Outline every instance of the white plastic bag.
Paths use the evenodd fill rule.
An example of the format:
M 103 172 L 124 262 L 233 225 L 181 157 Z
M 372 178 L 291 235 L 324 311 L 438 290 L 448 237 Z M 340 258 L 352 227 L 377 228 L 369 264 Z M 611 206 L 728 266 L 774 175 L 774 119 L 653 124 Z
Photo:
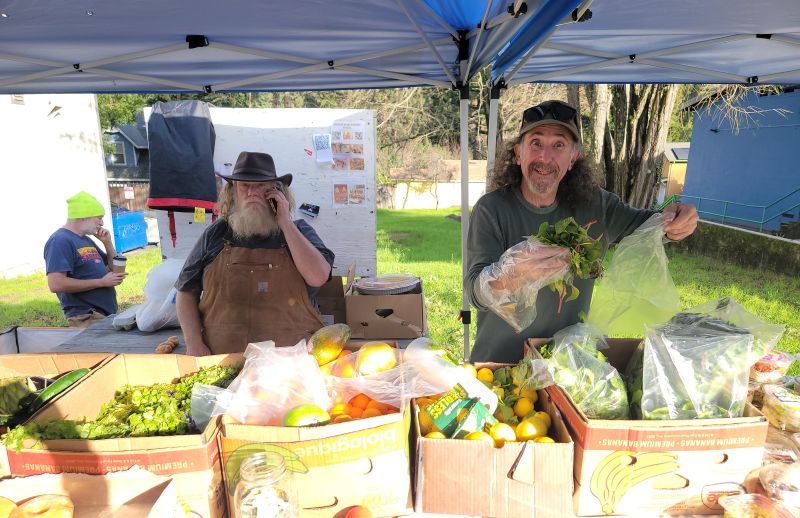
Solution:
M 136 312 L 136 321 L 138 329 L 145 332 L 152 332 L 164 328 L 179 326 L 175 302 L 177 292 L 174 285 L 183 267 L 184 259 L 167 258 L 164 262 L 153 267 L 147 274 L 147 281 L 144 288 L 145 301 Z

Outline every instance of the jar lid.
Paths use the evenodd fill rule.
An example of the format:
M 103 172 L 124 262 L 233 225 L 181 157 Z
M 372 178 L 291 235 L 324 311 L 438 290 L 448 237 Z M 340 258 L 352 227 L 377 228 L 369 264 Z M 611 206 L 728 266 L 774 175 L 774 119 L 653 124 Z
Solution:
M 369 295 L 386 295 L 406 293 L 412 291 L 418 287 L 420 283 L 420 278 L 407 274 L 386 274 L 373 277 L 361 278 L 352 284 L 359 293 Z

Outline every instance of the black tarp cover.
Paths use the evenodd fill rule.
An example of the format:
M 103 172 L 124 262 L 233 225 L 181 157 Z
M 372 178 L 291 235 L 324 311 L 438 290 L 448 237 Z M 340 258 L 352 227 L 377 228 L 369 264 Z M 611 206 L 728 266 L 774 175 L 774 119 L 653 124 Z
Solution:
M 215 144 L 215 132 L 207 104 L 200 101 L 174 101 L 166 103 L 157 102 L 153 107 L 148 123 L 148 133 L 150 160 L 150 192 L 147 204 L 150 208 L 184 212 L 192 212 L 195 208 L 214 209 L 216 205 L 217 191 L 213 160 Z

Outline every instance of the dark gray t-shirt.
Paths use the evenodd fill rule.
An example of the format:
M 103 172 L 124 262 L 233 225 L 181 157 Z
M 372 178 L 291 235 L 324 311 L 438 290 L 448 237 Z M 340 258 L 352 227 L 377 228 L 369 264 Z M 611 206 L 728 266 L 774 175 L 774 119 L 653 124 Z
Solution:
M 494 191 L 481 197 L 472 210 L 467 244 L 468 264 L 464 285 L 471 302 L 477 308 L 477 337 L 469 359 L 474 362 L 484 361 L 516 363 L 522 358 L 524 340 L 528 338 L 548 338 L 561 329 L 579 322 L 579 312 L 588 313 L 594 284 L 594 279 L 575 280 L 574 284 L 581 293 L 576 300 L 564 302 L 561 312 L 557 313 L 559 296 L 547 287 L 538 292 L 535 321 L 519 334 L 501 318 L 485 307 L 475 295 L 477 277 L 486 266 L 497 261 L 504 251 L 537 232 L 542 222 L 553 224 L 572 215 L 581 226 L 596 220 L 589 229 L 589 235 L 595 238 L 602 235 L 603 257 L 611 244 L 615 243 L 632 232 L 656 211 L 633 208 L 623 203 L 615 194 L 599 189 L 595 201 L 587 206 L 573 209 L 555 203 L 549 207 L 537 208 L 526 201 L 517 188 L 511 192 Z
M 260 238 L 244 240 L 235 240 L 229 226 L 225 220 L 219 219 L 208 227 L 203 233 L 191 251 L 175 284 L 175 288 L 180 291 L 186 291 L 203 288 L 203 274 L 207 266 L 214 260 L 224 247 L 225 241 L 231 242 L 232 246 L 272 249 L 285 248 L 290 253 L 284 235 L 280 232 L 267 238 Z M 335 254 L 327 248 L 311 226 L 303 220 L 295 220 L 294 223 L 304 236 L 325 258 L 329 265 L 333 265 Z M 307 286 L 309 296 L 312 306 L 316 308 L 316 296 L 318 288 Z
M 107 255 L 97 247 L 94 241 L 86 236 L 81 236 L 65 228 L 59 228 L 47 241 L 44 248 L 44 255 L 47 273 L 60 272 L 65 273 L 67 277 L 84 280 L 102 278 L 108 273 L 107 262 Z M 103 287 L 80 292 L 68 293 L 56 293 L 64 313 L 67 318 L 99 311 L 106 315 L 114 314 L 117 310 L 116 293 L 114 287 Z

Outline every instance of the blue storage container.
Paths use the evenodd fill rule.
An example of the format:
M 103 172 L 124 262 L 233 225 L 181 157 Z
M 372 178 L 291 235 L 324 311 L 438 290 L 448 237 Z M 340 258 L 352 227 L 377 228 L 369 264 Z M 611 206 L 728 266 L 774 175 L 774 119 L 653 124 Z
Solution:
M 137 248 L 143 247 L 147 245 L 147 226 L 144 217 L 144 211 L 137 211 L 133 212 L 112 212 L 112 221 L 115 245 L 116 250 L 121 253 Z

